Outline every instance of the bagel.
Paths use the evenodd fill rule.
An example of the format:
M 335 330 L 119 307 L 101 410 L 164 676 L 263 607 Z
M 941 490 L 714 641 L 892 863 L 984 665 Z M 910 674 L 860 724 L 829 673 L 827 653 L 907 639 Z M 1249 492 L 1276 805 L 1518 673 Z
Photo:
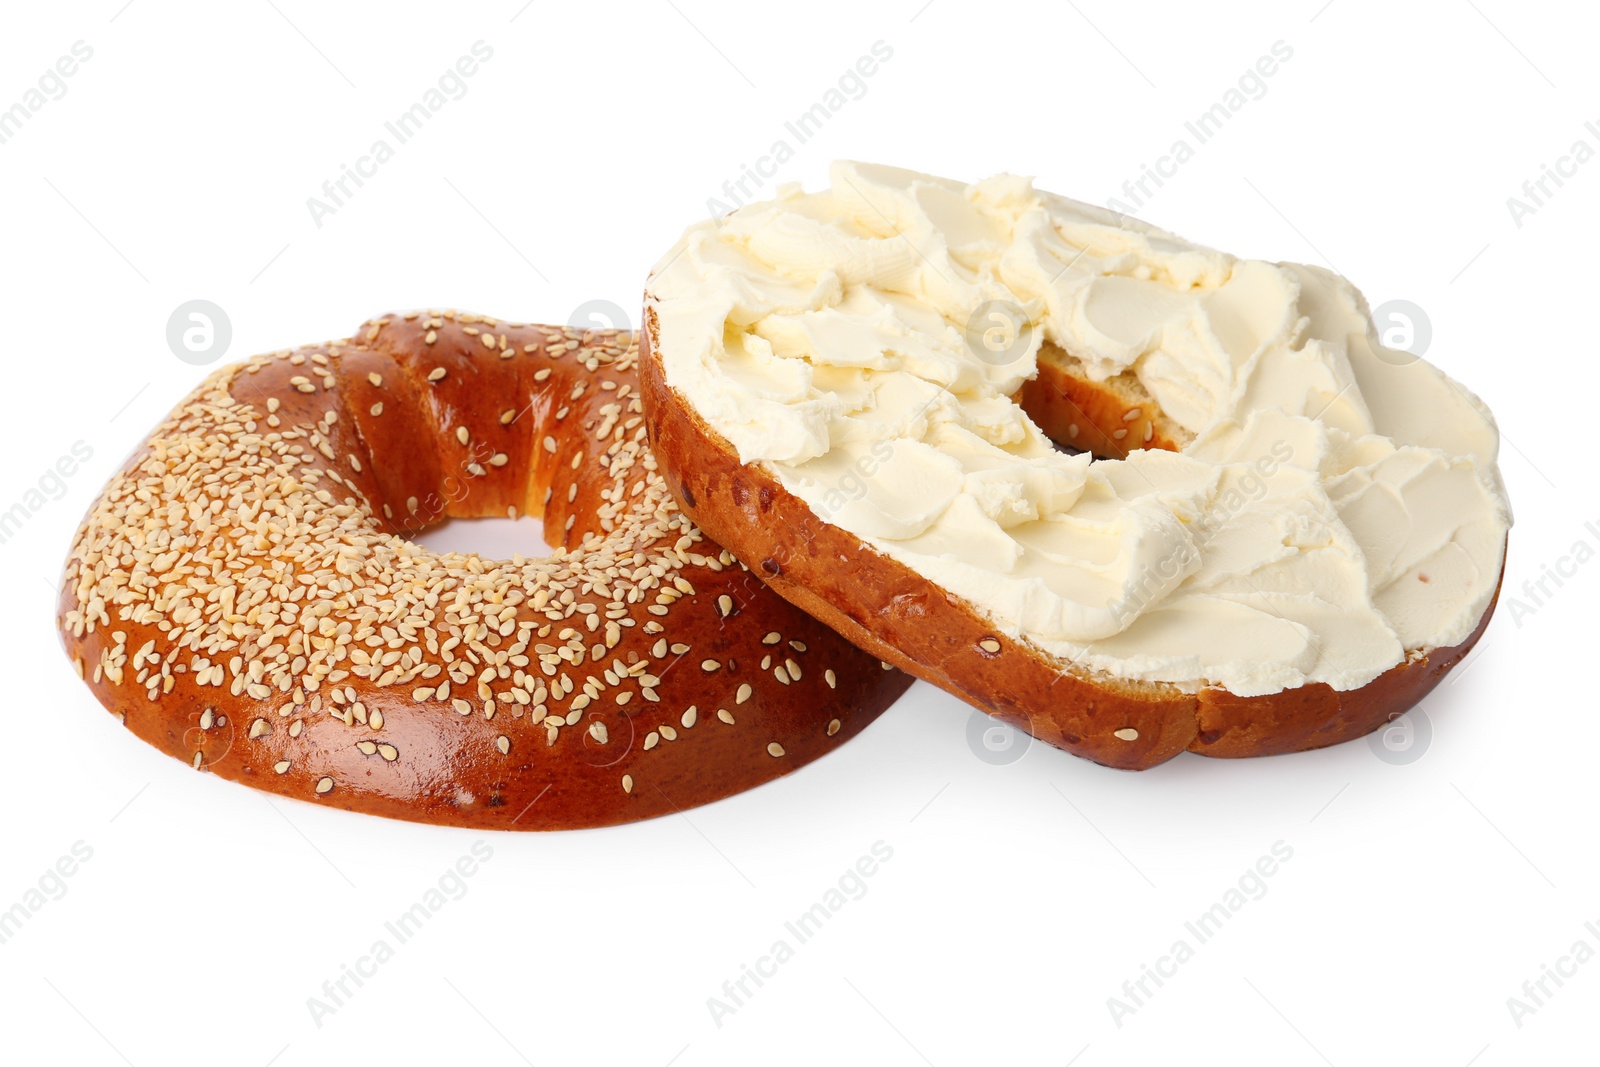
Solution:
M 436 824 L 522 830 L 601 826 L 671 813 L 757 786 L 819 757 L 869 724 L 911 682 L 772 593 L 681 514 L 657 472 L 642 429 L 633 334 L 510 324 L 464 313 L 427 311 L 369 319 L 352 338 L 261 356 L 216 371 L 177 407 L 112 479 L 81 524 L 65 566 L 58 619 L 67 653 L 102 704 L 143 740 L 197 768 L 273 793 L 343 809 Z M 503 561 L 428 550 L 407 537 L 444 518 L 541 515 L 553 556 Z
M 866 649 L 1053 745 L 1111 766 L 1143 770 L 1186 750 L 1230 758 L 1318 748 L 1368 733 L 1418 702 L 1482 635 L 1497 596 L 1511 516 L 1496 462 L 1499 435 L 1486 406 L 1436 368 L 1380 344 L 1363 298 L 1345 279 L 1316 267 L 1235 259 L 1120 215 L 1043 192 L 1008 174 L 971 186 L 891 168 L 839 162 L 826 193 L 783 188 L 775 199 L 690 228 L 655 268 L 645 292 L 644 406 L 654 449 L 687 513 L 783 594 Z

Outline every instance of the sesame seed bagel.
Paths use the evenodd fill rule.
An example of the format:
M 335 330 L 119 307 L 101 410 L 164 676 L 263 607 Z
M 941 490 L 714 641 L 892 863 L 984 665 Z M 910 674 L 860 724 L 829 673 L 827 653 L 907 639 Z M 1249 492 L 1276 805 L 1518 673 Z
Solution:
M 632 334 L 513 324 L 463 313 L 427 311 L 370 319 L 352 338 L 264 355 L 218 370 L 175 409 L 108 484 L 79 529 L 66 563 L 58 620 L 68 655 L 99 701 L 141 739 L 197 768 L 270 792 L 339 808 L 428 823 L 521 831 L 592 827 L 652 817 L 713 801 L 789 773 L 862 730 L 911 682 L 784 600 L 692 524 L 668 491 L 645 439 Z M 541 516 L 553 556 L 502 561 L 425 549 L 407 537 L 445 518 Z

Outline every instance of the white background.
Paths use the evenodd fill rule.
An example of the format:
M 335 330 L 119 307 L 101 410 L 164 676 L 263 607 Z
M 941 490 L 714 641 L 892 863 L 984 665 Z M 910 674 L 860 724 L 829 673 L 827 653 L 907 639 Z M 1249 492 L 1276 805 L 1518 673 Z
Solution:
M 0 40 L 0 109 L 12 105 L 79 39 L 94 55 L 0 151 L 6 358 L 0 510 L 12 507 L 79 440 L 94 457 L 0 549 L 10 598 L 3 620 L 7 692 L 0 911 L 20 901 L 78 841 L 93 854 L 0 950 L 0 1061 L 98 1064 L 575 1063 L 1133 1064 L 1167 1062 L 1490 1065 L 1593 1062 L 1600 961 L 1584 965 L 1518 1026 L 1506 1002 L 1581 939 L 1600 951 L 1600 867 L 1594 855 L 1596 717 L 1590 669 L 1600 565 L 1586 563 L 1537 604 L 1522 586 L 1600 534 L 1592 449 L 1599 161 L 1584 166 L 1518 227 L 1505 202 L 1599 121 L 1593 16 L 1577 3 L 1315 1 L 1243 4 L 755 3 L 375 3 L 98 1 L 9 6 Z M 232 318 L 231 357 L 346 334 L 368 314 L 434 304 L 557 323 L 594 298 L 635 311 L 646 271 L 674 237 L 880 39 L 894 54 L 774 179 L 819 184 L 832 157 L 866 158 L 974 180 L 1002 169 L 1037 175 L 1042 187 L 1102 203 L 1159 157 L 1279 39 L 1294 56 L 1144 207 L 1143 218 L 1236 253 L 1335 264 L 1373 300 L 1413 300 L 1432 321 L 1430 358 L 1489 400 L 1507 438 L 1502 464 L 1516 511 L 1504 602 L 1478 654 L 1422 706 L 1432 736 L 1401 766 L 1362 741 L 1315 753 L 1234 763 L 1186 756 L 1142 774 L 1111 771 L 1036 744 L 1005 766 L 979 759 L 967 707 L 921 685 L 857 740 L 788 779 L 683 816 L 591 833 L 489 837 L 358 817 L 257 794 L 162 757 L 117 727 L 70 670 L 53 628 L 54 585 L 75 524 L 119 460 L 202 374 L 167 350 L 165 322 L 182 301 L 211 299 Z M 416 138 L 319 228 L 305 205 L 480 38 L 494 55 Z M 494 850 L 466 890 L 319 1026 L 307 1005 L 481 838 Z M 759 958 L 879 840 L 894 854 L 829 924 L 719 1026 L 706 1003 Z M 1279 840 L 1294 854 L 1208 943 L 1118 1026 L 1107 1001 L 1161 956 Z

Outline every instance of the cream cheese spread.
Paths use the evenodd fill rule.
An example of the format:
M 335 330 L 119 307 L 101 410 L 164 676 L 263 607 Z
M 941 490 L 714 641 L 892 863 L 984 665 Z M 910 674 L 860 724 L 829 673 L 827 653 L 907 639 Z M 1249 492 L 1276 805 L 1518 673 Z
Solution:
M 836 162 L 824 193 L 784 186 L 773 199 L 691 227 L 658 264 L 648 290 L 666 380 L 748 463 L 761 465 L 820 516 L 965 600 L 1001 631 L 1084 671 L 1255 696 L 1320 681 L 1342 691 L 1360 687 L 1416 652 L 1457 644 L 1474 630 L 1496 589 L 1511 514 L 1496 462 L 1499 431 L 1483 402 L 1430 364 L 1380 344 L 1363 297 L 1345 278 L 1315 266 L 1241 259 L 1188 242 L 1129 217 L 1035 189 L 1029 179 L 1004 174 L 972 185 L 888 167 Z M 1130 373 L 1190 438 L 1180 453 L 1141 448 L 1116 461 L 1058 451 L 1013 399 L 1046 341 L 1067 352 L 1096 380 Z

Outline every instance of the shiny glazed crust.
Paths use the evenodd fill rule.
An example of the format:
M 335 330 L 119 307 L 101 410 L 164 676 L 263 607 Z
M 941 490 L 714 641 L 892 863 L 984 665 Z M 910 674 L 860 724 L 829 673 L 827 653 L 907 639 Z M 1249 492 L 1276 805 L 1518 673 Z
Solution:
M 678 512 L 644 440 L 632 335 L 512 324 L 455 312 L 416 312 L 370 319 L 353 338 L 271 354 L 219 371 L 178 407 L 112 480 L 81 526 L 66 564 L 58 618 L 67 653 L 98 699 L 141 739 L 200 770 L 319 805 L 423 822 L 495 829 L 559 829 L 629 822 L 704 804 L 787 774 L 861 731 L 911 683 L 768 589 Z M 558 552 L 548 559 L 498 561 L 428 552 L 403 537 L 444 518 L 539 515 Z
M 1361 688 L 1340 691 L 1320 682 L 1259 697 L 1240 697 L 1218 688 L 1188 694 L 1173 686 L 1089 674 L 995 631 L 969 604 L 821 518 L 759 466 L 741 464 L 731 445 L 707 425 L 681 395 L 667 386 L 660 358 L 651 352 L 657 322 L 647 301 L 640 374 L 651 444 L 684 510 L 711 535 L 730 547 L 775 589 L 865 649 L 1045 742 L 1105 765 L 1144 770 L 1187 750 L 1215 757 L 1246 757 L 1315 749 L 1366 735 L 1415 705 L 1469 652 L 1489 623 L 1493 602 L 1470 637 L 1454 647 L 1419 652 Z M 1043 360 L 1040 378 L 1029 384 L 1042 401 L 1057 393 L 1040 426 L 1060 438 L 1072 422 L 1087 445 L 1097 442 L 1111 455 L 1126 454 L 1114 431 L 1128 426 L 1123 399 L 1051 372 Z M 1134 423 L 1141 438 L 1150 419 Z

